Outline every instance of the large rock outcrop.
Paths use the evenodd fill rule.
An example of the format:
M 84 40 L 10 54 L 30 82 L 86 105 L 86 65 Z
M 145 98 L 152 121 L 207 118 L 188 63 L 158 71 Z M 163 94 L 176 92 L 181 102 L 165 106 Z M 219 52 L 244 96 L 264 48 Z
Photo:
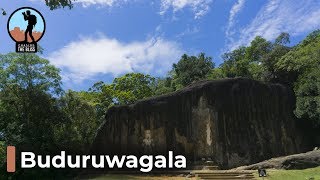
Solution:
M 260 168 L 269 169 L 303 169 L 312 168 L 320 166 L 320 150 L 315 150 L 304 153 L 296 154 L 292 155 L 274 158 L 258 163 L 247 166 L 243 166 L 235 168 L 234 170 L 256 170 Z
M 258 162 L 273 157 L 296 153 L 302 151 L 295 125 L 293 112 L 295 101 L 293 93 L 289 88 L 278 84 L 267 84 L 257 81 L 241 78 L 211 81 L 199 82 L 174 93 L 140 101 L 132 105 L 112 107 L 107 111 L 105 123 L 100 127 L 92 148 L 92 152 L 98 154 L 167 154 L 169 150 L 173 150 L 175 154 L 182 154 L 186 156 L 188 161 L 192 163 L 197 162 L 202 159 L 210 159 L 222 168 L 230 168 Z

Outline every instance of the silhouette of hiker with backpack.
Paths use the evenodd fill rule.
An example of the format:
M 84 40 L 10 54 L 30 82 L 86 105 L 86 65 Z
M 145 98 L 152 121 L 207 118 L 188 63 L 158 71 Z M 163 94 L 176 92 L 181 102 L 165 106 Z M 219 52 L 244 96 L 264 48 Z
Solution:
M 35 42 L 35 40 L 32 34 L 33 29 L 37 22 L 37 17 L 35 15 L 31 14 L 30 10 L 26 10 L 28 11 L 22 13 L 24 17 L 24 20 L 27 21 L 28 21 L 28 25 L 26 30 L 25 33 L 25 38 L 24 42 L 28 42 L 27 40 L 27 36 L 29 33 L 29 35 L 32 40 L 32 42 Z

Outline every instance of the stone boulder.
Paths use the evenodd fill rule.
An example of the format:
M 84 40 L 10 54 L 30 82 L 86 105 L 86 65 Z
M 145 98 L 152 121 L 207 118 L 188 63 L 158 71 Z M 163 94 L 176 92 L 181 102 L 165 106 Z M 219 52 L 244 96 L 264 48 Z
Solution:
M 109 109 L 104 123 L 98 131 L 92 147 L 92 154 L 133 154 L 137 155 L 148 154 L 160 154 L 167 155 L 171 149 L 176 154 L 185 155 L 190 165 L 203 161 L 212 161 L 221 168 L 225 169 L 254 163 L 274 157 L 300 152 L 303 147 L 300 143 L 299 133 L 296 131 L 294 113 L 295 99 L 292 90 L 280 84 L 269 84 L 244 78 L 236 78 L 211 81 L 204 81 L 193 84 L 179 91 L 170 94 L 139 101 L 137 103 L 125 106 L 116 106 Z
M 320 150 L 315 150 L 309 152 L 280 157 L 274 158 L 258 163 L 252 165 L 239 167 L 234 169 L 235 170 L 256 170 L 260 168 L 269 169 L 287 169 L 285 170 L 292 169 L 303 169 L 316 167 L 320 166 Z

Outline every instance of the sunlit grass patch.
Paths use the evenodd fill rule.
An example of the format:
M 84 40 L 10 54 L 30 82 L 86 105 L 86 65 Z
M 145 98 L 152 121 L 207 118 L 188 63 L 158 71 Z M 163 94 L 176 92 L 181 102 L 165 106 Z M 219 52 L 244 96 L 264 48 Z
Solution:
M 267 172 L 268 176 L 263 179 L 266 180 L 320 180 L 320 165 L 319 167 L 306 169 L 302 170 L 267 170 Z M 258 180 L 263 178 L 258 177 L 258 173 L 255 173 L 255 178 L 256 176 Z

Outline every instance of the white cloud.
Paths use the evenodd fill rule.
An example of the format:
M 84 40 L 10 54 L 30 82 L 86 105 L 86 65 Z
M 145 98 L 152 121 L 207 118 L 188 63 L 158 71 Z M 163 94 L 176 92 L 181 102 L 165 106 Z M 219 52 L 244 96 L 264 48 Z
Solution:
M 241 45 L 247 45 L 255 37 L 259 35 L 269 40 L 273 40 L 282 32 L 287 32 L 293 35 L 299 35 L 320 28 L 320 1 L 316 0 L 270 0 L 258 13 L 251 23 L 242 29 L 239 33 L 239 39 L 233 43 L 229 45 L 229 49 L 233 49 Z
M 245 2 L 245 0 L 238 0 L 232 7 L 229 14 L 230 14 L 229 17 L 228 24 L 226 30 L 226 37 L 231 41 L 232 41 L 232 37 L 231 37 L 234 33 L 234 31 L 230 31 L 233 26 L 234 26 L 235 22 L 235 18 L 238 13 L 243 9 Z
M 194 13 L 194 18 L 197 19 L 201 17 L 206 14 L 209 10 L 210 9 L 210 5 L 212 2 L 212 0 L 161 0 L 161 9 L 160 14 L 162 15 L 164 14 L 171 9 L 174 11 L 172 12 L 176 12 L 185 8 L 191 8 Z
M 97 5 L 111 7 L 115 5 L 118 5 L 122 3 L 126 3 L 129 1 L 127 0 L 77 0 L 73 2 L 78 3 L 80 3 L 85 7 L 92 5 Z
M 209 5 L 210 5 L 213 0 L 73 0 L 72 2 L 76 4 L 80 4 L 84 7 L 94 6 L 92 5 L 103 7 L 110 7 L 119 6 L 135 2 L 146 2 L 152 4 L 156 2 L 160 2 L 160 15 L 164 15 L 166 13 L 171 9 L 175 12 L 182 10 L 186 8 L 191 8 L 194 14 L 194 18 L 197 19 L 203 16 L 209 11 L 210 7 Z M 35 2 L 43 2 L 43 0 L 30 0 L 28 1 Z
M 102 36 L 103 37 L 95 38 L 87 37 L 70 43 L 66 46 L 55 52 L 49 54 L 48 59 L 55 65 L 63 70 L 64 81 L 71 81 L 80 82 L 83 80 L 90 79 L 99 74 L 111 74 L 114 76 L 129 72 L 136 72 L 151 73 L 154 75 L 164 75 L 171 67 L 173 62 L 177 61 L 183 52 L 179 45 L 175 42 L 166 40 L 162 38 L 152 38 L 145 41 L 137 42 L 124 43 L 117 40 Z
M 182 37 L 193 35 L 200 32 L 200 28 L 196 26 L 192 27 L 188 26 L 187 29 L 186 29 L 182 32 L 175 36 L 178 38 L 184 38 Z

